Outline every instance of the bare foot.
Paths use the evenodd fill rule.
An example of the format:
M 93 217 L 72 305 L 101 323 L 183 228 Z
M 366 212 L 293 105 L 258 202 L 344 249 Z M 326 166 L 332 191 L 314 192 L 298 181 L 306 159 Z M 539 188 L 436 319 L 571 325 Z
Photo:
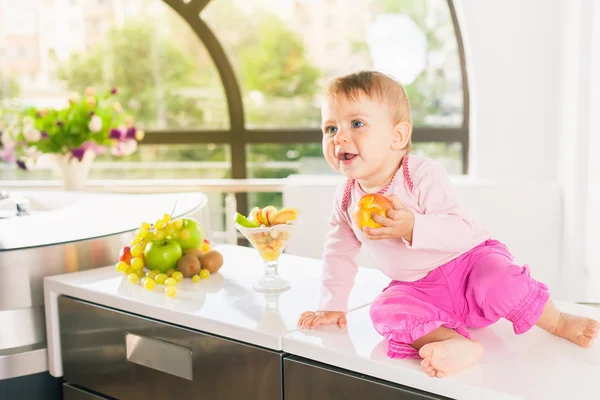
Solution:
M 562 312 L 552 333 L 560 337 L 567 339 L 580 346 L 587 348 L 591 347 L 598 336 L 600 329 L 600 323 L 592 319 L 564 313 Z
M 419 354 L 423 359 L 421 365 L 425 372 L 431 376 L 440 378 L 455 374 L 471 366 L 480 360 L 483 354 L 483 346 L 478 342 L 464 338 L 459 338 L 426 344 L 420 349 Z

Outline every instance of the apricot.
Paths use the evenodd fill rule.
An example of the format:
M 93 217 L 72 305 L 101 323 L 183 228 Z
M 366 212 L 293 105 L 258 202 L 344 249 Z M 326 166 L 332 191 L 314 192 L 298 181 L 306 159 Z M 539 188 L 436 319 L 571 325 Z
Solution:
M 382 226 L 375 222 L 372 217 L 372 214 L 375 213 L 385 218 L 387 210 L 393 207 L 392 203 L 385 196 L 378 194 L 366 194 L 359 200 L 355 207 L 354 214 L 354 220 L 357 227 L 361 230 L 365 227 L 377 228 Z

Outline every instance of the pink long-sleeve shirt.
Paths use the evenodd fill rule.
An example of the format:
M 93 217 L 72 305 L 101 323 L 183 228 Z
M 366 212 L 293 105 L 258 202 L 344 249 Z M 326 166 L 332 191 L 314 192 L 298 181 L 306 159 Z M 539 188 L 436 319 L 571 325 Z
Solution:
M 401 238 L 396 239 L 370 240 L 354 223 L 352 215 L 356 203 L 364 193 L 357 182 L 350 181 L 339 189 L 335 196 L 333 210 L 330 220 L 330 227 L 325 244 L 323 258 L 322 289 L 319 310 L 336 311 L 347 311 L 349 297 L 357 271 L 356 257 L 362 246 L 366 248 L 373 261 L 382 272 L 394 280 L 411 282 L 425 277 L 430 271 L 449 262 L 490 238 L 489 234 L 472 221 L 461 208 L 447 173 L 441 164 L 429 159 L 411 155 L 405 161 L 383 194 L 397 196 L 404 205 L 414 213 L 415 217 L 412 242 L 408 242 Z

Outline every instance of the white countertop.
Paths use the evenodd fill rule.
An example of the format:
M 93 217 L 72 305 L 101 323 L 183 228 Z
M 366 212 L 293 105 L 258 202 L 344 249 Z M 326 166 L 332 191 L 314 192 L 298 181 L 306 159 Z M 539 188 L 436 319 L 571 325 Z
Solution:
M 0 252 L 74 242 L 134 231 L 144 222 L 154 223 L 147 220 L 148 215 L 156 215 L 158 219 L 164 214 L 171 214 L 173 218 L 189 214 L 204 207 L 208 201 L 206 195 L 202 193 L 135 194 L 36 191 L 10 192 L 9 194 L 18 198 L 24 198 L 29 200 L 32 215 L 4 219 L 0 219 Z M 48 234 L 49 228 L 52 233 Z
M 321 327 L 313 331 L 298 331 L 296 324 L 300 312 L 316 307 L 319 297 L 320 260 L 284 255 L 280 261 L 280 274 L 293 283 L 290 290 L 270 297 L 252 290 L 252 283 L 263 275 L 263 265 L 254 249 L 224 245 L 216 248 L 224 255 L 225 263 L 220 272 L 197 284 L 184 282 L 177 285 L 179 293 L 172 300 L 157 290 L 150 292 L 127 281 L 124 276 L 110 267 L 45 278 L 44 282 L 50 373 L 56 377 L 62 376 L 57 308 L 57 296 L 62 294 L 128 312 L 296 355 L 417 389 L 453 398 L 478 400 L 595 398 L 600 385 L 600 343 L 591 349 L 584 349 L 547 333 L 536 327 L 526 334 L 518 336 L 513 333 L 511 324 L 503 320 L 490 327 L 471 331 L 474 338 L 481 341 L 487 351 L 480 363 L 456 376 L 442 379 L 431 378 L 422 371 L 417 360 L 397 360 L 387 358 L 385 341 L 373 329 L 368 313 L 370 303 L 390 280 L 377 270 L 360 268 L 351 297 L 347 328 Z M 568 303 L 556 302 L 563 311 L 600 318 L 600 309 Z
M 279 263 L 279 274 L 292 282 L 290 290 L 274 295 L 268 295 L 254 291 L 251 285 L 265 273 L 263 263 L 254 249 L 223 244 L 214 248 L 223 254 L 224 264 L 218 273 L 198 283 L 185 280 L 177 285 L 178 293 L 174 298 L 169 298 L 161 291 L 162 285 L 158 285 L 152 292 L 130 282 L 112 266 L 68 274 L 46 277 L 44 283 L 50 373 L 55 377 L 63 376 L 60 357 L 59 329 L 56 298 L 61 294 L 124 311 L 257 345 L 275 350 L 282 350 L 282 337 L 297 329 L 296 323 L 301 313 L 316 307 L 320 296 L 320 281 L 321 261 L 282 254 Z M 352 292 L 349 302 L 350 310 L 370 303 L 390 281 L 380 271 L 364 268 L 358 273 L 357 282 L 361 282 Z
M 553 336 L 537 327 L 522 335 L 515 335 L 509 322 L 504 320 L 484 329 L 469 329 L 473 337 L 484 345 L 485 353 L 480 363 L 452 377 L 440 379 L 427 376 L 420 367 L 420 359 L 400 360 L 387 357 L 385 340 L 373 329 L 369 316 L 369 305 L 349 313 L 347 329 L 342 330 L 330 326 L 314 331 L 297 331 L 283 337 L 283 351 L 296 355 L 425 391 L 457 399 L 490 400 L 526 399 L 539 400 L 598 398 L 600 371 L 600 342 L 590 349 L 579 347 L 563 339 Z M 587 316 L 600 320 L 600 309 L 556 301 L 557 305 L 564 311 Z

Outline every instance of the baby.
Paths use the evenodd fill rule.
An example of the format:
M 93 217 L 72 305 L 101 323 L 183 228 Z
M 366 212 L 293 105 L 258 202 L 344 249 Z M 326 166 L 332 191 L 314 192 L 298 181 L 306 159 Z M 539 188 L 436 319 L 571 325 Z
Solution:
M 483 353 L 483 345 L 471 339 L 466 327 L 481 328 L 504 318 L 512 322 L 515 334 L 523 334 L 534 325 L 583 347 L 591 347 L 600 329 L 598 321 L 560 312 L 549 298 L 547 286 L 531 278 L 528 267 L 515 265 L 510 251 L 470 219 L 461 208 L 444 168 L 437 162 L 422 157 L 410 156 L 412 126 L 409 103 L 403 87 L 390 77 L 377 72 L 365 71 L 335 78 L 330 84 L 327 97 L 322 109 L 323 153 L 330 166 L 349 178 L 336 195 L 323 257 L 322 297 L 317 311 L 304 311 L 297 324 L 302 328 L 311 329 L 320 325 L 335 324 L 345 328 L 348 298 L 357 272 L 355 257 L 364 245 L 378 266 L 392 281 L 370 306 L 370 316 L 376 330 L 387 340 L 387 356 L 394 358 L 422 358 L 421 367 L 432 377 L 444 377 L 458 372 L 478 362 Z M 394 204 L 385 217 L 374 214 L 372 219 L 382 227 L 358 229 L 352 218 L 354 204 L 366 193 L 384 194 Z

